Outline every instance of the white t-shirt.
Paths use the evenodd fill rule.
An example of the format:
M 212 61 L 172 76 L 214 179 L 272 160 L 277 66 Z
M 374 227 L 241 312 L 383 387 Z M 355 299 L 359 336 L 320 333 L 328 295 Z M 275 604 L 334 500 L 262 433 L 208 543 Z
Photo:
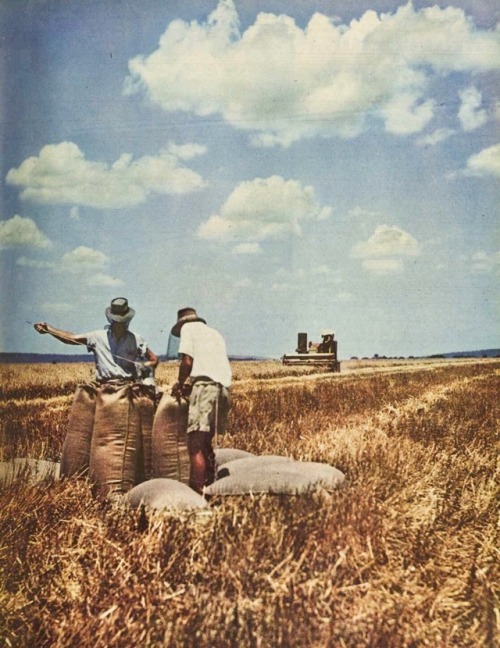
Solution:
M 230 387 L 232 376 L 231 369 L 227 354 L 225 341 L 219 332 L 201 322 L 188 322 L 182 326 L 180 337 L 179 353 L 188 355 L 193 358 L 193 364 L 191 374 L 193 378 L 201 376 L 205 376 L 226 387 Z

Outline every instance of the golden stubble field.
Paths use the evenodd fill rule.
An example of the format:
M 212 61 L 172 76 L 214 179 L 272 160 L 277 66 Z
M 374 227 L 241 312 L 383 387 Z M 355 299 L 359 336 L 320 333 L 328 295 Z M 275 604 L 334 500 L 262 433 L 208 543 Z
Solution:
M 234 363 L 233 405 L 228 432 L 219 444 L 262 454 L 283 454 L 299 459 L 327 462 L 347 473 L 347 487 L 335 493 L 314 492 L 304 496 L 227 497 L 211 501 L 211 515 L 141 515 L 93 500 L 87 483 L 74 480 L 40 484 L 17 483 L 0 489 L 0 639 L 5 646 L 68 647 L 160 646 L 237 647 L 312 646 L 392 647 L 497 646 L 500 625 L 499 458 L 498 400 L 500 364 L 499 360 L 422 361 L 383 361 L 343 362 L 341 374 L 317 374 L 312 370 L 284 367 L 277 362 Z M 66 419 L 76 383 L 91 379 L 93 365 L 1 365 L 1 457 L 3 461 L 22 456 L 58 461 L 64 437 Z M 157 372 L 159 387 L 166 388 L 175 380 L 176 364 L 164 363 Z

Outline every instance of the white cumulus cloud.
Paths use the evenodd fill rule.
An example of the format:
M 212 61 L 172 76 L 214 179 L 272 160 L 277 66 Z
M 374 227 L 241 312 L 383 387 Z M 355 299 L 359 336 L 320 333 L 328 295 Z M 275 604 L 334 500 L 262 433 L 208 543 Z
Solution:
M 350 209 L 347 214 L 348 218 L 354 218 L 362 220 L 375 218 L 376 217 L 380 217 L 380 212 L 373 210 L 369 210 L 359 206 L 354 206 L 356 207 Z
M 240 254 L 253 255 L 262 253 L 262 249 L 259 243 L 243 243 L 236 245 L 233 249 L 233 254 Z
M 398 273 L 402 271 L 403 267 L 402 261 L 399 259 L 366 259 L 362 262 L 363 268 L 371 273 L 379 275 L 386 275 Z
M 293 233 L 301 235 L 301 223 L 311 220 L 321 220 L 329 215 L 331 209 L 320 205 L 316 198 L 314 188 L 310 186 L 304 186 L 297 180 L 286 180 L 279 176 L 272 176 L 242 182 L 234 189 L 220 209 L 220 213 L 211 215 L 208 220 L 199 227 L 198 236 L 205 239 L 238 240 L 247 243 L 254 243 L 268 239 L 279 239 Z
M 41 204 L 69 204 L 112 209 L 134 206 L 145 202 L 151 194 L 182 194 L 202 188 L 206 184 L 200 175 L 182 165 L 179 161 L 205 152 L 202 146 L 196 149 L 193 144 L 185 150 L 163 151 L 156 156 L 145 156 L 135 160 L 128 154 L 124 154 L 110 166 L 102 162 L 86 160 L 84 154 L 74 142 L 62 142 L 43 147 L 37 157 L 33 156 L 23 161 L 19 167 L 10 169 L 6 177 L 7 183 L 20 189 L 20 198 Z
M 23 267 L 39 269 L 51 269 L 56 267 L 55 263 L 51 261 L 47 261 L 29 258 L 24 256 L 22 256 L 16 259 L 16 265 Z
M 478 153 L 471 156 L 467 161 L 466 169 L 464 170 L 464 174 L 478 176 L 492 175 L 500 177 L 500 143 L 484 149 Z
M 60 262 L 57 267 L 58 271 L 73 274 L 78 281 L 85 282 L 86 285 L 97 287 L 118 287 L 124 285 L 123 281 L 117 277 L 111 276 L 105 272 L 110 263 L 110 259 L 103 253 L 97 250 L 84 246 L 79 246 L 73 250 L 64 254 Z
M 440 128 L 418 139 L 416 143 L 419 146 L 425 147 L 429 147 L 434 146 L 446 140 L 450 137 L 455 134 L 455 130 L 448 128 Z
M 61 269 L 74 274 L 78 274 L 97 270 L 105 267 L 109 260 L 107 256 L 101 252 L 85 246 L 79 246 L 79 247 L 63 255 L 61 263 Z
M 47 248 L 52 245 L 51 241 L 44 235 L 32 219 L 23 217 L 16 215 L 5 221 L 0 222 L 0 249 L 17 246 L 26 246 L 40 248 Z
M 461 101 L 461 105 L 458 114 L 458 118 L 464 131 L 472 131 L 484 125 L 488 119 L 487 113 L 485 109 L 481 108 L 482 102 L 482 94 L 473 85 L 459 93 Z
M 121 279 L 102 273 L 95 273 L 89 277 L 87 283 L 93 286 L 116 287 L 124 286 L 124 282 Z
M 397 256 L 395 257 L 410 256 L 416 256 L 420 254 L 420 248 L 418 243 L 415 238 L 403 230 L 395 226 L 379 225 L 371 236 L 367 241 L 358 243 L 351 249 L 351 257 L 365 259 Z
M 500 266 L 500 252 L 492 254 L 488 254 L 482 251 L 472 254 L 471 263 L 471 272 L 475 274 L 485 274 L 490 272 L 499 266 Z
M 433 117 L 435 103 L 432 99 L 419 103 L 419 96 L 416 94 L 397 94 L 381 111 L 385 118 L 385 122 L 386 130 L 391 133 L 402 135 L 410 134 L 422 131 Z
M 19 257 L 16 261 L 16 265 L 21 267 L 39 270 L 44 270 L 52 269 L 58 273 L 67 273 L 73 276 L 75 280 L 88 286 L 99 287 L 119 287 L 124 285 L 123 281 L 117 277 L 111 276 L 105 272 L 110 264 L 110 260 L 104 253 L 85 246 L 80 246 L 66 253 L 58 261 L 48 261 L 33 259 L 23 256 Z
M 299 139 L 316 136 L 354 137 L 374 122 L 366 116 L 379 118 L 388 132 L 404 135 L 421 131 L 434 115 L 434 100 L 428 94 L 432 77 L 453 72 L 478 73 L 500 68 L 500 46 L 496 32 L 477 28 L 460 8 L 434 6 L 416 10 L 411 2 L 390 13 L 379 14 L 369 9 L 358 19 L 343 25 L 317 11 L 303 29 L 285 14 L 259 13 L 254 22 L 242 32 L 233 0 L 222 0 L 205 22 L 176 20 L 170 23 L 161 37 L 157 49 L 148 55 L 138 55 L 129 61 L 129 73 L 124 88 L 125 94 L 142 93 L 153 103 L 168 111 L 184 111 L 203 117 L 219 115 L 235 128 L 252 131 L 254 143 L 265 146 L 288 145 Z
M 194 143 L 179 145 L 173 144 L 175 143 L 170 143 L 168 147 L 168 152 L 171 153 L 177 157 L 182 160 L 190 160 L 196 157 L 203 155 L 207 152 L 207 146 L 199 145 Z

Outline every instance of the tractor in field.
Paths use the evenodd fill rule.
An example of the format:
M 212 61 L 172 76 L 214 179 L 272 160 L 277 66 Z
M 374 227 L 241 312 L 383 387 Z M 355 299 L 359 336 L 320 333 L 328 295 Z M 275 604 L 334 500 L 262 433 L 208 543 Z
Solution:
M 321 331 L 322 342 L 308 342 L 308 334 L 303 332 L 298 333 L 297 343 L 297 347 L 294 354 L 285 354 L 282 358 L 282 363 L 286 365 L 308 365 L 312 366 L 316 365 L 325 367 L 332 372 L 340 372 L 340 363 L 337 357 L 337 342 L 335 338 L 334 330 L 326 329 Z

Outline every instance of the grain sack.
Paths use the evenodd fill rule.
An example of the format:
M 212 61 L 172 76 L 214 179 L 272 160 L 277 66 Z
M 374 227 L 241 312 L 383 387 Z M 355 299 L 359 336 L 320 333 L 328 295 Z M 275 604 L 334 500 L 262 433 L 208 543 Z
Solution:
M 138 507 L 143 505 L 151 509 L 162 510 L 181 510 L 204 509 L 208 508 L 208 504 L 206 500 L 188 486 L 178 481 L 165 478 L 155 478 L 140 484 L 136 486 L 126 494 L 125 499 L 132 507 Z
M 189 483 L 190 462 L 187 446 L 187 427 L 188 403 L 182 399 L 180 403 L 173 397 L 165 391 L 156 412 L 153 425 L 152 442 L 152 477 L 173 479 L 185 484 Z
M 39 459 L 23 458 L 15 458 L 9 461 L 0 462 L 0 485 L 6 486 L 17 480 L 33 483 L 48 480 L 56 480 L 59 476 L 59 463 Z
M 144 451 L 142 433 L 142 422 L 148 418 L 144 411 L 147 407 L 146 397 L 147 389 L 136 383 L 117 381 L 102 384 L 97 393 L 94 426 L 90 453 L 89 476 L 95 487 L 96 495 L 105 496 L 117 493 L 124 493 L 130 490 L 144 474 Z M 153 400 L 149 398 L 149 406 L 153 409 Z
M 61 477 L 84 476 L 88 473 L 89 466 L 91 442 L 93 431 L 97 392 L 98 387 L 97 383 L 80 384 L 76 390 L 69 416 L 67 427 L 67 431 L 62 450 L 60 473 Z
M 343 484 L 345 477 L 343 473 L 330 465 L 316 462 L 303 462 L 284 457 L 270 455 L 238 459 L 230 462 L 220 468 L 216 482 L 205 488 L 205 495 L 233 495 L 266 493 L 299 495 L 310 491 L 317 487 L 321 487 L 327 490 L 335 490 Z
M 155 412 L 154 401 L 154 391 L 144 387 L 142 392 L 137 397 L 137 404 L 140 414 L 141 428 L 139 454 L 138 461 L 139 471 L 137 479 L 137 484 L 152 478 L 152 432 Z
M 254 456 L 252 453 L 242 450 L 234 448 L 220 448 L 214 450 L 216 462 L 216 469 L 228 462 L 233 461 L 237 459 L 246 458 Z

